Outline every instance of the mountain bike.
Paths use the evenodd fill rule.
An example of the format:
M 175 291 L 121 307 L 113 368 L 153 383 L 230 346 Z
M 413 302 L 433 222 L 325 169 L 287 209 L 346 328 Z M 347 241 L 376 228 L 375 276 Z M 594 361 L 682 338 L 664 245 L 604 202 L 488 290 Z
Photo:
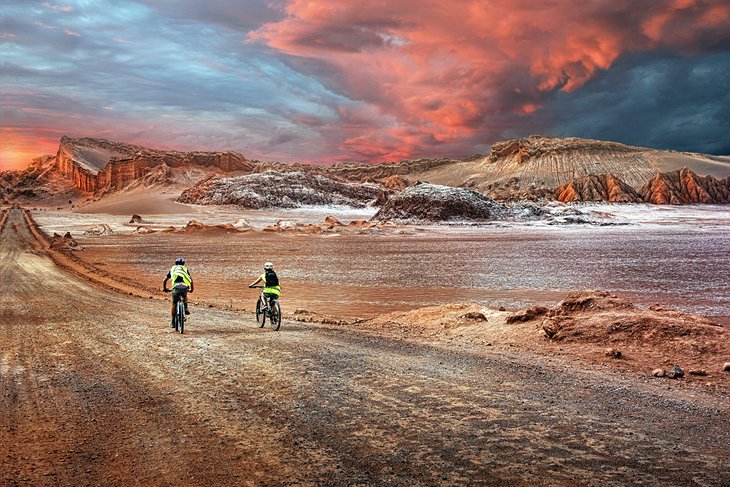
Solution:
M 278 331 L 281 325 L 281 308 L 278 299 L 268 299 L 262 291 L 256 303 L 256 322 L 260 328 L 264 327 L 267 316 L 272 330 Z M 252 288 L 258 288 L 263 289 L 265 286 L 249 286 Z
M 185 333 L 184 332 L 185 318 L 185 310 L 184 301 L 181 296 L 176 305 L 175 314 L 172 326 L 175 330 L 181 334 Z M 172 290 L 165 289 L 164 292 L 172 292 Z

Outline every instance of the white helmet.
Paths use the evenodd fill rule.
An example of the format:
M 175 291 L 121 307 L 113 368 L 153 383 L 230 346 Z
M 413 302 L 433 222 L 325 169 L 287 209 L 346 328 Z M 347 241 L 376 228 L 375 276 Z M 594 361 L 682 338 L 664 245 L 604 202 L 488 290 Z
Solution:
M 266 262 L 263 267 L 264 267 L 265 270 L 273 270 L 273 263 L 269 262 Z

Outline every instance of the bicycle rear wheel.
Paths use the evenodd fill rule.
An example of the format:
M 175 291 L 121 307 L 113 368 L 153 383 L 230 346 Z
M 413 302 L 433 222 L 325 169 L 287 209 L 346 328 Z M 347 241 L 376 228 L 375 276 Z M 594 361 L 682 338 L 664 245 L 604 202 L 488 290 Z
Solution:
M 263 308 L 262 302 L 262 298 L 261 297 L 257 300 L 256 307 L 256 321 L 259 327 L 261 328 L 264 326 L 265 322 L 265 317 L 266 313 L 265 312 L 262 308 Z
M 270 325 L 273 331 L 278 331 L 281 324 L 281 308 L 278 300 L 273 300 L 270 304 L 271 310 Z
M 177 331 L 181 334 L 183 334 L 184 330 L 185 314 L 184 303 L 182 299 L 178 301 L 177 312 Z

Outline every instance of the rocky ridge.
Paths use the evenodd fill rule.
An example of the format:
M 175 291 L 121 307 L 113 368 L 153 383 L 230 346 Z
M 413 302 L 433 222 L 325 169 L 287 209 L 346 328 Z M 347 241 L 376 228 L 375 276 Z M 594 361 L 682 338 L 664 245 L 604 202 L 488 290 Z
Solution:
M 711 176 L 699 176 L 686 167 L 677 171 L 656 174 L 641 190 L 642 201 L 655 204 L 690 204 L 694 203 L 711 204 L 730 204 L 730 177 L 719 180 Z
M 603 174 L 595 176 L 587 176 L 574 179 L 558 188 L 553 197 L 562 202 L 602 201 L 614 203 L 647 203 L 663 205 L 694 204 L 730 204 L 730 177 L 719 180 L 711 176 L 699 176 L 689 169 L 685 167 L 676 171 L 665 173 L 658 173 L 637 192 L 613 174 Z
M 602 201 L 614 203 L 640 203 L 643 201 L 641 196 L 631 187 L 612 174 L 602 174 L 576 178 L 565 184 L 560 186 L 555 192 L 555 198 L 562 202 L 597 201 Z
M 576 138 L 561 138 L 536 136 L 494 143 L 488 156 L 457 162 L 450 165 L 407 174 L 407 179 L 425 181 L 437 184 L 468 187 L 494 198 L 510 200 L 518 198 L 540 198 L 576 178 L 595 175 L 612 174 L 638 192 L 657 172 L 671 172 L 685 166 L 697 173 L 723 178 L 730 176 L 730 157 L 677 152 L 630 146 L 613 142 Z
M 184 172 L 194 168 L 205 169 L 219 172 L 250 171 L 255 167 L 253 163 L 240 154 L 233 152 L 184 152 L 156 150 L 134 145 L 94 138 L 72 138 L 64 136 L 61 140 L 55 159 L 56 170 L 70 181 L 75 188 L 88 193 L 121 189 L 131 184 L 158 183 L 171 183 L 175 181 L 176 169 Z
M 211 177 L 202 181 L 182 193 L 177 201 L 185 203 L 208 205 L 235 205 L 240 207 L 256 209 L 276 207 L 281 208 L 293 208 L 309 205 L 345 205 L 353 207 L 364 207 L 370 205 L 382 205 L 390 194 L 382 185 L 366 183 L 362 184 L 341 182 L 321 175 L 314 175 L 303 172 L 281 172 L 270 170 L 269 171 L 230 178 Z

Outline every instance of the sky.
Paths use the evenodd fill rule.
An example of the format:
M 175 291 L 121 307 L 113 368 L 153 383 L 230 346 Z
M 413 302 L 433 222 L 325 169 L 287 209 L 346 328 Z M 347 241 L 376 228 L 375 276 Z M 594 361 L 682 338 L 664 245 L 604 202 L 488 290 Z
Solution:
M 184 150 L 235 150 L 252 159 L 323 163 L 344 160 L 372 162 L 424 157 L 461 157 L 487 152 L 494 141 L 534 134 L 596 138 L 658 148 L 730 155 L 730 0 L 447 0 L 88 0 L 48 1 L 0 0 L 0 169 L 25 167 L 32 157 L 55 152 L 61 136 L 100 137 L 157 148 Z

